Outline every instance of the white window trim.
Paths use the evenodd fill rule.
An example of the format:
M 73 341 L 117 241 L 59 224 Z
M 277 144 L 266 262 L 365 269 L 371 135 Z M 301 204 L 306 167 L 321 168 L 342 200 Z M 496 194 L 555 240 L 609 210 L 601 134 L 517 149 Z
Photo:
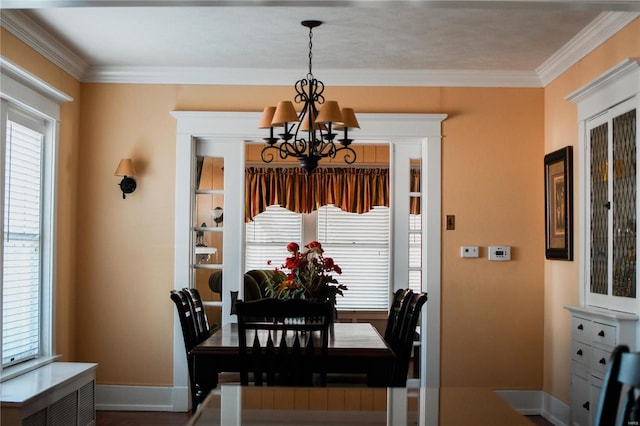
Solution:
M 447 114 L 360 114 L 358 118 L 361 128 L 354 143 L 373 143 L 384 141 L 396 146 L 419 143 L 422 148 L 422 172 L 423 252 L 423 290 L 429 294 L 422 321 L 422 340 L 421 363 L 424 372 L 421 376 L 421 386 L 437 387 L 440 383 L 440 368 L 441 226 L 441 145 L 442 139 L 441 124 Z M 255 127 L 259 121 L 261 113 L 186 111 L 174 111 L 172 115 L 177 119 L 176 158 L 176 211 L 175 238 L 176 246 L 174 286 L 181 286 L 188 281 L 188 262 L 181 262 L 189 248 L 188 242 L 189 214 L 182 211 L 190 209 L 188 200 L 178 194 L 187 193 L 190 184 L 184 176 L 190 176 L 192 165 L 192 147 L 194 139 L 201 138 L 225 141 L 248 142 L 261 141 L 265 134 Z M 174 322 L 174 364 L 173 409 L 177 411 L 187 408 L 188 400 L 187 369 L 184 354 L 184 345 L 177 317 Z M 420 407 L 422 418 L 428 418 L 437 411 L 438 402 L 436 397 L 429 406 Z M 238 268 L 237 276 L 231 277 L 235 272 L 229 267 L 225 275 L 237 283 L 241 282 L 240 272 L 245 268 Z M 244 164 L 239 164 L 234 169 L 238 179 L 243 179 Z M 243 251 L 225 246 L 225 250 L 230 250 L 239 257 Z M 237 240 L 244 241 L 244 233 L 240 227 Z M 225 199 L 225 214 L 230 211 Z M 242 194 L 238 194 L 238 199 L 243 199 Z
M 48 325 L 42 329 L 42 344 L 43 352 L 41 356 L 31 361 L 0 370 L 0 382 L 35 369 L 56 359 L 54 343 L 55 318 L 54 299 L 55 292 L 56 200 L 55 193 L 57 172 L 57 153 L 60 111 L 60 104 L 74 99 L 4 58 L 0 56 L 0 127 L 2 134 L 0 152 L 0 196 L 4 199 L 4 160 L 7 116 L 10 108 L 19 108 L 46 120 L 44 156 L 43 193 L 44 212 L 50 212 L 43 217 L 43 264 L 42 275 L 43 279 L 42 322 Z M 4 223 L 3 210 L 0 208 L 0 223 Z

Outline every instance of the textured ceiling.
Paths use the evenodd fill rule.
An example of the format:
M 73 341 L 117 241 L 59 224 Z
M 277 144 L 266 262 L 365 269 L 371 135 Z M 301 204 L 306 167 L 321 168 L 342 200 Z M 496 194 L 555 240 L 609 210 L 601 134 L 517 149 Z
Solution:
M 296 70 L 301 77 L 308 71 L 308 30 L 300 25 L 301 20 L 314 19 L 325 22 L 313 32 L 313 72 L 320 79 L 323 70 L 344 71 L 356 79 L 360 71 L 450 72 L 486 72 L 490 71 L 533 72 L 608 9 L 604 5 L 572 0 L 569 7 L 563 2 L 540 3 L 514 0 L 495 2 L 481 0 L 442 6 L 442 2 L 341 2 L 331 3 L 319 1 L 261 2 L 269 6 L 246 6 L 247 2 L 237 2 L 243 6 L 229 6 L 233 2 L 215 2 L 214 6 L 179 7 L 158 1 L 137 1 L 125 2 L 103 1 L 65 2 L 24 0 L 23 4 L 31 7 L 19 12 L 45 30 L 46 37 L 59 41 L 78 57 L 89 70 L 165 69 L 220 70 Z M 41 5 L 82 4 L 84 7 L 34 7 Z M 626 9 L 640 11 L 640 2 L 626 2 Z M 589 7 L 574 7 L 576 2 Z M 98 7 L 107 4 L 113 7 Z

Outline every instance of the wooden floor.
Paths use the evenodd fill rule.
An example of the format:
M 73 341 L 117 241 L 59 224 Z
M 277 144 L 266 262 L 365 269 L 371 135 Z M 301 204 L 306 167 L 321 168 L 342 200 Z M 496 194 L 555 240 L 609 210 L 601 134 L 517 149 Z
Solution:
M 96 426 L 164 426 L 169 425 L 182 426 L 186 425 L 190 417 L 190 413 L 154 412 L 128 412 L 106 411 L 98 411 Z M 541 416 L 526 416 L 531 420 L 533 425 L 542 426 L 554 426 Z M 473 425 L 476 426 L 485 426 L 483 425 Z

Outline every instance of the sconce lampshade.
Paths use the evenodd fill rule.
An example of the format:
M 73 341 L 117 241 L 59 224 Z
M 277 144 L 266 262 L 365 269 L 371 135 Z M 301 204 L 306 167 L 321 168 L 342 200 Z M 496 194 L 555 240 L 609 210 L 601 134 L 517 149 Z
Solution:
M 127 158 L 128 159 L 121 159 L 115 173 L 116 176 L 134 176 L 136 173 L 134 165 L 132 160 Z
M 136 174 L 135 168 L 131 159 L 121 159 L 115 173 L 116 176 L 123 176 L 122 180 L 119 184 L 123 195 L 123 199 L 125 199 L 127 194 L 129 194 L 135 191 L 137 185 L 135 180 L 130 177 Z

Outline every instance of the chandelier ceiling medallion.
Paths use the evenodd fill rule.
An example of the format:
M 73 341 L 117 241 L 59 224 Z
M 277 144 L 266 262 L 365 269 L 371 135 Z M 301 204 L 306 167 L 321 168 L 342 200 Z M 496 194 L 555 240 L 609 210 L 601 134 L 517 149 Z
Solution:
M 351 165 L 356 159 L 356 152 L 349 146 L 353 140 L 348 137 L 349 130 L 359 129 L 359 125 L 354 112 L 352 108 L 339 108 L 337 101 L 325 101 L 323 94 L 324 90 L 324 85 L 322 81 L 315 79 L 312 73 L 312 29 L 319 26 L 323 23 L 316 20 L 305 20 L 300 23 L 309 29 L 309 70 L 306 78 L 298 80 L 295 84 L 296 95 L 294 101 L 298 104 L 302 104 L 302 109 L 298 115 L 291 101 L 280 101 L 276 107 L 270 106 L 265 107 L 260 123 L 258 127 L 262 129 L 270 128 L 270 136 L 264 139 L 267 145 L 261 151 L 262 162 L 269 163 L 275 160 L 274 149 L 282 160 L 290 156 L 296 157 L 299 161 L 302 168 L 309 173 L 313 172 L 322 158 L 334 158 L 338 152 L 344 151 L 344 162 Z M 343 130 L 343 138 L 338 140 L 341 146 L 337 148 L 334 142 L 337 134 L 332 131 Z M 278 138 L 274 137 L 274 128 L 284 129 Z

